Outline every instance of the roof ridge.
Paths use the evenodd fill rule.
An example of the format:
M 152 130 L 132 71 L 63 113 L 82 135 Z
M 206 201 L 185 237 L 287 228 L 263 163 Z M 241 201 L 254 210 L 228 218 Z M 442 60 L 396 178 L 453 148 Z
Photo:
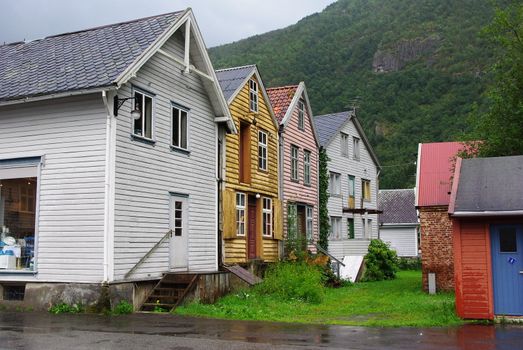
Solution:
M 251 64 L 247 65 L 234 67 L 224 68 L 215 70 L 215 72 L 219 72 L 235 70 L 240 69 L 251 67 L 256 67 L 256 64 Z
M 276 87 L 267 88 L 266 90 L 268 91 L 271 90 L 284 89 L 295 88 L 299 87 L 299 84 L 295 84 L 297 85 L 287 85 Z
M 314 116 L 314 118 L 325 117 L 329 116 L 338 115 L 346 113 L 350 114 L 348 115 L 350 116 L 352 112 L 351 110 L 346 110 L 348 111 L 343 111 L 339 112 L 329 113 L 321 115 L 318 115 Z
M 44 37 L 43 39 L 59 37 L 74 34 L 91 31 L 97 30 L 99 29 L 122 25 L 146 20 L 154 18 L 162 17 L 175 14 L 180 14 L 186 10 L 178 10 L 180 11 L 175 11 L 161 14 L 144 17 L 121 22 L 113 23 L 108 24 L 74 31 L 57 34 Z M 32 41 L 41 40 L 41 39 L 36 39 Z

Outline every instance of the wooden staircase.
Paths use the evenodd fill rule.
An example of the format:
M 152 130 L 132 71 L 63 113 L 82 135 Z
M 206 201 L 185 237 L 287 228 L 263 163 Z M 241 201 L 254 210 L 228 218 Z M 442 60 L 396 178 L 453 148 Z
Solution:
M 199 278 L 199 274 L 179 273 L 166 273 L 149 294 L 139 310 L 143 312 L 168 311 L 174 310 L 185 298 L 190 291 L 194 288 L 197 283 Z

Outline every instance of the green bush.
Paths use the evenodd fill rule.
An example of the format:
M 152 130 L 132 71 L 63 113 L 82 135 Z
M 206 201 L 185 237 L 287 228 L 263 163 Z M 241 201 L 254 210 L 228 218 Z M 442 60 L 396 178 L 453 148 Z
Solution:
M 59 303 L 61 304 L 52 305 L 54 306 L 50 307 L 48 311 L 51 313 L 56 314 L 68 313 L 72 313 L 74 314 L 83 312 L 84 310 L 82 306 L 78 304 L 69 305 L 65 303 Z
M 133 313 L 134 309 L 133 305 L 126 301 L 127 300 L 122 300 L 117 304 L 113 310 L 113 314 L 118 315 L 129 314 Z
M 322 282 L 322 273 L 318 267 L 309 265 L 303 262 L 283 262 L 274 265 L 269 268 L 266 274 L 263 282 L 256 286 L 256 292 L 263 294 L 272 295 L 285 300 L 299 300 L 314 304 L 322 302 L 324 295 L 324 288 Z
M 421 259 L 419 258 L 408 258 L 402 257 L 404 258 L 399 258 L 398 266 L 400 270 L 421 270 Z
M 389 247 L 389 245 L 378 239 L 373 239 L 370 243 L 367 254 L 365 257 L 365 273 L 363 279 L 365 281 L 377 281 L 394 279 L 398 270 L 398 258 L 396 252 Z

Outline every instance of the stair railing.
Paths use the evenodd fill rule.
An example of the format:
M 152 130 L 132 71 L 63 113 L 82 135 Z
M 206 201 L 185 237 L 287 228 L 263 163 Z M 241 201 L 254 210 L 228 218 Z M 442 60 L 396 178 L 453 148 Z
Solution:
M 169 230 L 141 259 L 124 275 L 124 279 L 126 279 L 146 260 L 166 239 L 171 237 L 172 235 L 172 230 Z
M 335 267 L 332 267 L 336 272 L 338 278 L 340 278 L 340 266 L 341 266 L 345 267 L 346 265 L 341 261 L 335 257 L 327 251 L 320 246 L 314 243 L 313 244 L 317 250 L 329 257 L 331 260 L 333 265 L 335 265 Z

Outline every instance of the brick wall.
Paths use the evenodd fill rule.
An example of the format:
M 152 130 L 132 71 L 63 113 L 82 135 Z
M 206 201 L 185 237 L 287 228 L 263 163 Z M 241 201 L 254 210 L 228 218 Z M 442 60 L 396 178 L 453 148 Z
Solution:
M 454 291 L 454 285 L 453 249 L 452 230 L 452 223 L 448 215 L 448 206 L 438 206 L 436 207 L 425 207 L 419 208 L 420 214 L 421 238 L 422 276 L 423 274 L 423 289 L 428 292 L 428 273 L 432 272 L 436 274 L 436 291 Z

